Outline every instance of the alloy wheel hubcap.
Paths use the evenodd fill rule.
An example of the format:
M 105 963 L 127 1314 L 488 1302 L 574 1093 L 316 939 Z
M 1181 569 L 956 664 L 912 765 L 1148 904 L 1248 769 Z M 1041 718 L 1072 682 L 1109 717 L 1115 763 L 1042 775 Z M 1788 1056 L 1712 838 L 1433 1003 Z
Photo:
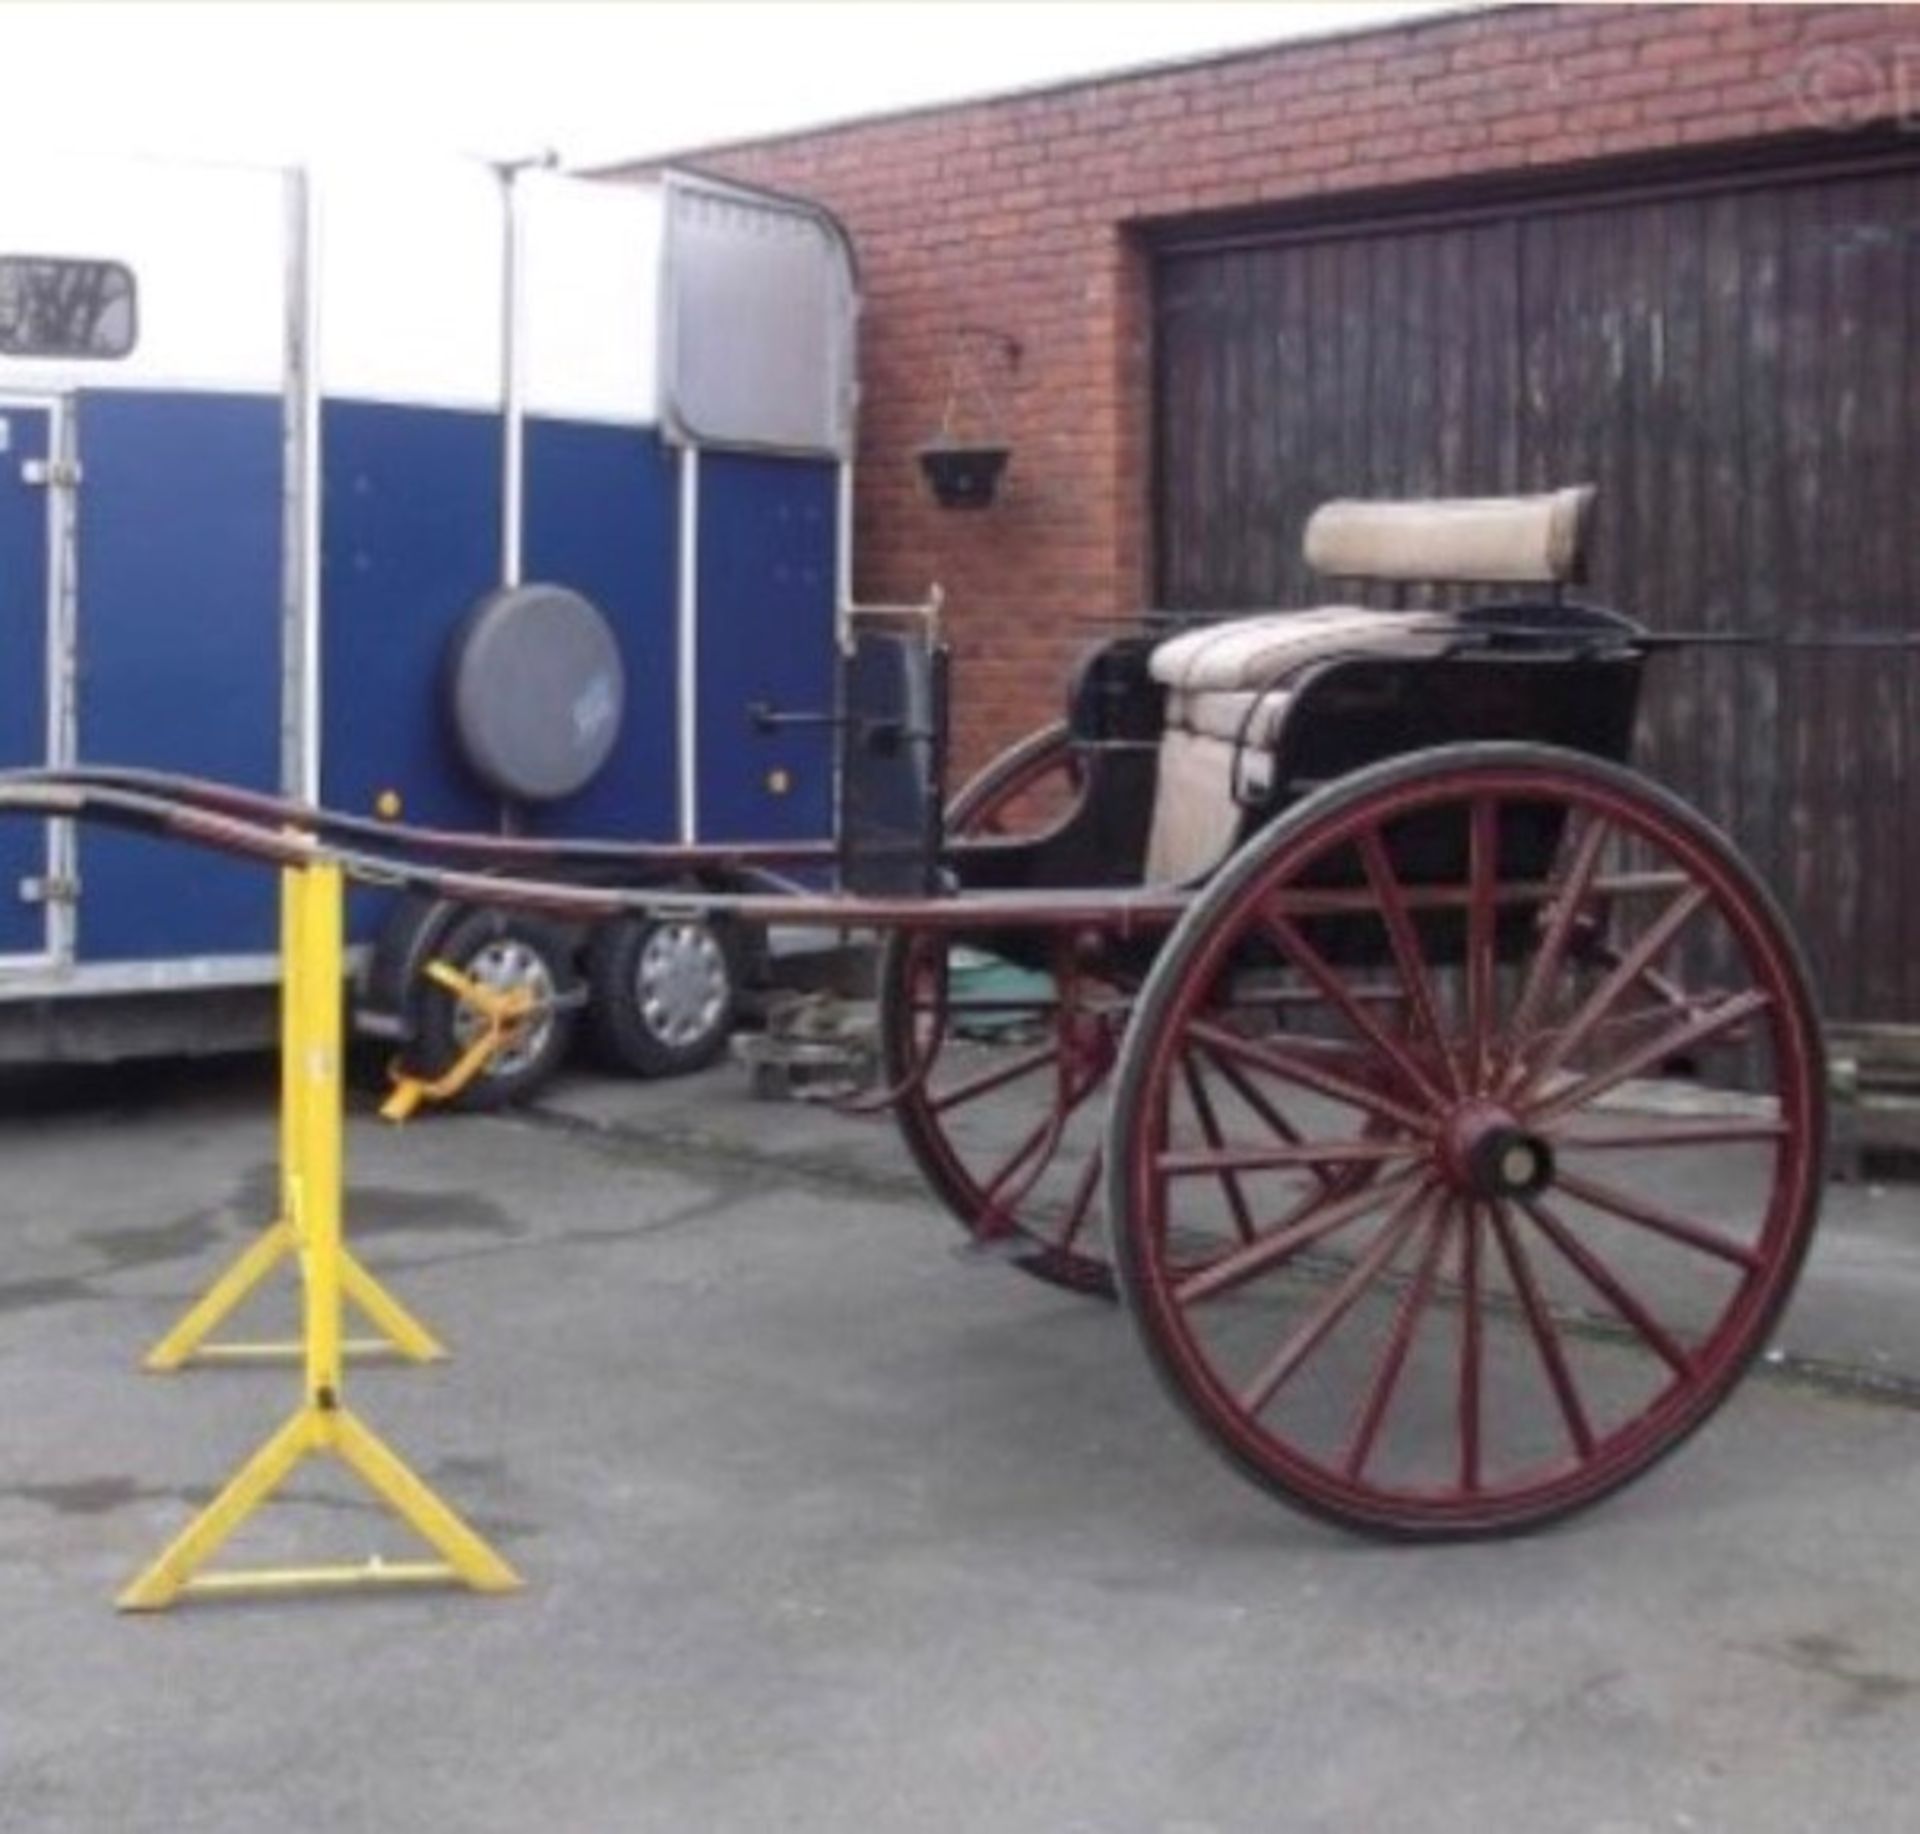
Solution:
M 640 1011 L 649 1029 L 661 1041 L 676 1048 L 692 1045 L 711 1033 L 725 1011 L 729 980 L 723 952 L 711 931 L 704 925 L 680 922 L 659 925 L 649 936 L 642 949 L 637 976 Z
M 551 970 L 540 952 L 510 935 L 488 943 L 467 962 L 465 971 L 471 979 L 497 992 L 526 991 L 532 995 L 533 1007 L 528 1019 L 509 1033 L 503 1047 L 481 1073 L 488 1076 L 512 1076 L 526 1069 L 544 1050 L 553 1026 L 552 1003 L 556 991 Z M 455 1004 L 451 1031 L 462 1050 L 474 1043 L 486 1028 L 483 1016 L 463 1003 Z

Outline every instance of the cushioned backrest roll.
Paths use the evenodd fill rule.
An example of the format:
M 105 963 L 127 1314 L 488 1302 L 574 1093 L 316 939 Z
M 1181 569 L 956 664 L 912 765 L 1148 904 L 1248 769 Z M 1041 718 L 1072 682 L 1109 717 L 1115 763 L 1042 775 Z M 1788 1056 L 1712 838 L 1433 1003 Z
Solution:
M 1557 583 L 1577 578 L 1581 573 L 1587 513 L 1596 491 L 1589 484 L 1533 496 L 1400 502 L 1334 501 L 1321 506 L 1309 520 L 1304 537 L 1305 560 L 1318 572 L 1337 577 L 1413 581 L 1483 583 Z

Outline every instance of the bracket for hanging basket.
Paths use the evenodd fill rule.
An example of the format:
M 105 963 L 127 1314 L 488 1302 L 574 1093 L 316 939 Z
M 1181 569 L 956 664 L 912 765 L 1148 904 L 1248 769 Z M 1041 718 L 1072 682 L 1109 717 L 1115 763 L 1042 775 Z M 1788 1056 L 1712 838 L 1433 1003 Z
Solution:
M 1001 409 L 986 373 L 982 353 L 987 350 L 1010 375 L 1019 365 L 1023 349 L 1017 339 L 995 328 L 965 324 L 954 327 L 949 389 L 937 435 L 917 451 L 918 463 L 937 503 L 946 508 L 981 509 L 991 505 L 1011 455 L 1011 447 L 1003 435 Z M 970 393 L 976 401 L 973 419 L 980 429 L 963 438 L 960 431 L 962 397 Z

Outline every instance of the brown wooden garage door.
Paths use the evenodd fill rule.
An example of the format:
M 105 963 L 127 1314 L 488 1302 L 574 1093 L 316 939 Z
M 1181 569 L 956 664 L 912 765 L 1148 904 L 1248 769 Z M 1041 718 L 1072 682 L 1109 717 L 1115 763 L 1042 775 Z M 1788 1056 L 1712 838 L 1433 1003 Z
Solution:
M 1156 470 L 1159 599 L 1173 609 L 1305 604 L 1324 594 L 1299 561 L 1301 525 L 1331 495 L 1478 494 L 1593 480 L 1599 485 L 1592 593 L 1659 628 L 1751 632 L 1770 640 L 1757 650 L 1692 653 L 1654 663 L 1639 761 L 1731 829 L 1791 908 L 1833 1016 L 1920 1024 L 1920 657 L 1797 651 L 1781 639 L 1843 630 L 1920 628 L 1920 171 L 1884 166 L 1711 177 L 1457 212 L 1165 245 L 1157 258 Z

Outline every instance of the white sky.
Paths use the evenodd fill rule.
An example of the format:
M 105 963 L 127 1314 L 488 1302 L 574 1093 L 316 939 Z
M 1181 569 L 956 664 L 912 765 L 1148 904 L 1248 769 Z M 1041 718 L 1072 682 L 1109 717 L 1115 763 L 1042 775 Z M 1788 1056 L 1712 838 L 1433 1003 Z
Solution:
M 0 147 L 273 159 L 426 150 L 498 155 L 555 147 L 568 164 L 590 164 L 1260 42 L 1362 27 L 1442 8 L 1432 0 L 1294 0 L 626 0 L 451 0 L 264 4 L 204 3 L 61 4 L 37 1 L 0 7 L 10 70 Z

